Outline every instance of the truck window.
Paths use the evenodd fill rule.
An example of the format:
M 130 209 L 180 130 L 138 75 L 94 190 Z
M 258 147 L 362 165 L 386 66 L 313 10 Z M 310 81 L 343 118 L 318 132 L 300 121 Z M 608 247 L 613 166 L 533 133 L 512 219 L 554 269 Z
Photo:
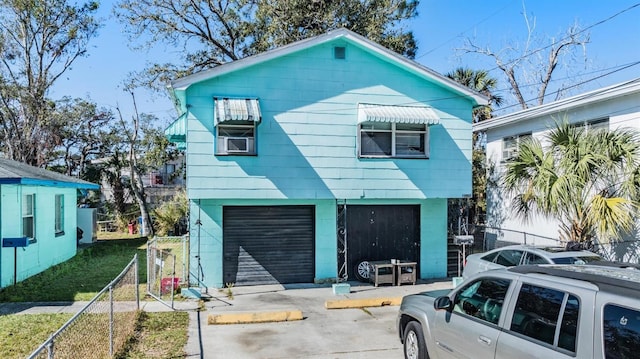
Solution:
M 603 319 L 603 336 L 605 355 L 606 359 L 626 359 L 637 358 L 640 351 L 640 311 L 611 304 L 604 306 Z
M 454 311 L 475 317 L 493 324 L 497 324 L 501 314 L 505 296 L 510 284 L 509 280 L 494 278 L 482 278 L 463 287 L 456 295 L 454 299 Z
M 562 291 L 528 284 L 523 284 L 520 291 L 510 326 L 510 330 L 528 337 L 571 352 L 575 352 L 576 335 L 579 312 L 579 298 Z M 564 304 L 564 312 L 562 310 Z

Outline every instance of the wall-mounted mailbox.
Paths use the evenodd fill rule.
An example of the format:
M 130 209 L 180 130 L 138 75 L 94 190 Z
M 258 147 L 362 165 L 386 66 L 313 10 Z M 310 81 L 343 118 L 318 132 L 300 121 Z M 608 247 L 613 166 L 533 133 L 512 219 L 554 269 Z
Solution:
M 27 247 L 29 243 L 28 238 L 29 237 L 18 237 L 14 238 L 3 238 L 2 241 L 2 247 Z
M 455 235 L 454 238 L 453 243 L 456 245 L 473 245 L 474 243 L 474 236 L 472 235 Z

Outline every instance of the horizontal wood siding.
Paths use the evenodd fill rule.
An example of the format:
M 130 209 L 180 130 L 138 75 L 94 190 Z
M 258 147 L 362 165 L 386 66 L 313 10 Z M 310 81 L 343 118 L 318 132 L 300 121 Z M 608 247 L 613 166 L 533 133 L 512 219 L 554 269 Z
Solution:
M 187 181 L 190 198 L 204 198 L 239 199 L 244 198 L 331 199 L 338 198 L 351 199 L 364 197 L 382 199 L 405 198 L 439 198 L 460 197 L 471 192 L 471 103 L 457 94 L 341 40 L 328 43 L 191 86 L 187 91 L 188 116 Z M 357 159 L 357 106 L 359 102 L 387 104 L 430 104 L 442 119 L 441 124 L 430 127 L 430 159 Z M 250 97 L 259 98 L 263 118 L 257 129 L 257 156 L 214 156 L 213 96 Z M 332 59 L 335 45 L 347 47 L 347 58 L 343 60 Z
M 74 256 L 77 250 L 77 234 L 76 230 L 77 222 L 77 198 L 76 189 L 34 186 L 0 185 L 0 192 L 0 238 L 22 236 L 22 194 L 36 194 L 35 212 L 36 242 L 18 250 L 17 281 L 19 282 L 29 277 L 41 272 Z M 0 288 L 13 284 L 14 276 L 14 248 L 0 248 Z M 64 195 L 64 234 L 55 235 L 55 196 L 58 194 Z

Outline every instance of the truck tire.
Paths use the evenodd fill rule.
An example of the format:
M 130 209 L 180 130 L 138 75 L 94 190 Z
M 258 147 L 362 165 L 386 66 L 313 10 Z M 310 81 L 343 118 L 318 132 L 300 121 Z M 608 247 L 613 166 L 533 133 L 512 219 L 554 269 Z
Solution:
M 419 322 L 415 321 L 410 321 L 406 326 L 404 331 L 403 350 L 405 359 L 429 359 L 422 328 Z

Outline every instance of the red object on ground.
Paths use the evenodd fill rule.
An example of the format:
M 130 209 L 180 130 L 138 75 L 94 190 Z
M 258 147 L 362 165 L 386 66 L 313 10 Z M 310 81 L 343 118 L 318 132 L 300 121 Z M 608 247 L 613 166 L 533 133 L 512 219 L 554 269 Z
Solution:
M 163 294 L 170 293 L 172 289 L 172 280 L 173 282 L 173 289 L 174 291 L 178 289 L 179 288 L 180 278 L 178 277 L 167 277 L 161 279 L 161 294 Z

